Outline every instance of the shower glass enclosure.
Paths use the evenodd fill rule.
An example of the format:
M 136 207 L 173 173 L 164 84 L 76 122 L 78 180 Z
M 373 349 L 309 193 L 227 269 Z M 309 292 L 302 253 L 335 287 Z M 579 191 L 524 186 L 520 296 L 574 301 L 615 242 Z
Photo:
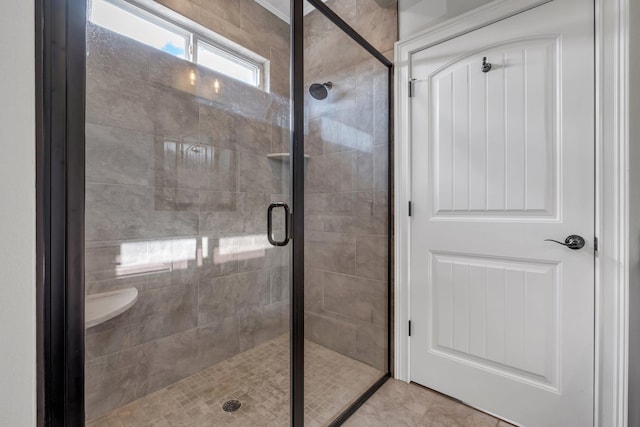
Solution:
M 315 408 L 305 412 L 305 420 L 322 425 L 343 411 L 388 371 L 388 281 L 389 203 L 388 182 L 389 138 L 389 68 L 340 29 L 317 9 L 304 17 L 305 153 L 309 155 L 305 171 L 305 259 L 305 408 Z
M 345 31 L 344 21 L 330 16 L 340 0 L 305 3 L 304 30 L 292 40 L 291 20 L 253 0 L 88 0 L 86 29 L 85 298 L 85 417 L 87 426 L 212 426 L 223 425 L 254 426 L 291 425 L 292 405 L 304 414 L 304 426 L 339 424 L 366 392 L 384 379 L 389 371 L 389 67 Z M 292 112 L 291 44 L 303 43 L 304 53 L 304 78 L 304 102 Z M 292 146 L 304 148 L 303 182 L 292 181 Z M 292 335 L 292 299 L 305 295 L 293 318 L 304 319 L 304 335 Z M 303 138 L 292 138 L 292 118 L 304 113 Z M 304 377 L 304 395 L 291 396 L 291 381 Z M 294 198 L 304 201 L 304 210 L 287 214 Z M 292 369 L 291 352 L 304 365 L 304 370 Z M 292 222 L 305 224 L 303 232 L 292 230 Z M 304 261 L 291 255 L 298 247 Z

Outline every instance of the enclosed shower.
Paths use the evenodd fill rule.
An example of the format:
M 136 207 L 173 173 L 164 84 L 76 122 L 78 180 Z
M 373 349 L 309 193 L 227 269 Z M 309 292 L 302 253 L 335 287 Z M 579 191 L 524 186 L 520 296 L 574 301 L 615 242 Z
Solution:
M 389 374 L 390 282 L 390 63 L 388 59 L 396 37 L 396 1 L 338 0 L 304 2 L 303 31 L 292 31 L 290 11 L 281 2 L 262 0 L 88 0 L 86 29 L 85 298 L 85 417 L 87 426 L 262 426 L 291 425 L 293 406 L 304 413 L 305 426 L 338 424 Z M 291 73 L 292 37 L 304 45 L 303 75 Z M 302 77 L 304 102 L 291 109 L 296 81 Z M 293 119 L 304 117 L 303 139 L 292 138 Z M 291 383 L 303 377 L 303 400 L 291 395 Z M 305 233 L 291 231 L 295 224 L 303 223 Z M 291 333 L 303 319 L 303 334 Z M 291 300 L 304 294 L 292 311 Z M 357 31 L 364 37 L 364 44 L 353 37 Z M 291 155 L 297 149 L 304 165 Z M 292 363 L 291 351 L 303 364 Z M 302 174 L 291 173 L 296 164 Z

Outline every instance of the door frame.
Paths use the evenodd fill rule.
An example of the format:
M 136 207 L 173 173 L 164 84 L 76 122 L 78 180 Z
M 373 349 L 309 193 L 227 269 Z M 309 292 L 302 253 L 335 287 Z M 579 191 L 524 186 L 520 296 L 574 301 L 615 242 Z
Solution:
M 595 16 L 595 124 L 595 234 L 600 242 L 595 258 L 595 319 L 594 414 L 595 426 L 610 427 L 626 427 L 628 423 L 628 351 L 629 305 L 628 252 L 629 230 L 628 209 L 629 199 L 628 154 L 629 150 L 628 115 L 629 0 L 594 0 Z M 410 382 L 410 343 L 409 336 L 410 304 L 409 268 L 410 252 L 410 224 L 408 210 L 411 195 L 410 178 L 411 174 L 409 82 L 411 54 L 446 41 L 553 0 L 495 0 L 485 5 L 395 43 L 395 135 L 394 158 L 395 181 L 394 188 L 395 235 L 394 254 L 394 378 Z
M 84 247 L 85 147 L 84 143 L 85 121 L 85 34 L 86 0 L 35 0 L 35 51 L 36 125 L 36 254 L 37 385 L 37 426 L 79 426 L 84 424 Z

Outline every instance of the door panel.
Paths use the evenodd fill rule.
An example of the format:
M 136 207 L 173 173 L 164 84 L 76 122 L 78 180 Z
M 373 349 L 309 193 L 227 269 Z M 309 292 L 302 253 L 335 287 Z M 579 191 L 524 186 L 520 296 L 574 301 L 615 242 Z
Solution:
M 411 55 L 411 76 L 416 79 L 411 108 L 412 131 L 411 306 L 411 379 L 477 407 L 525 426 L 585 426 L 593 424 L 593 380 L 594 252 L 592 241 L 594 227 L 593 6 L 587 0 L 557 0 Z M 544 239 L 563 240 L 576 233 L 588 241 L 585 247 L 576 251 Z M 483 70 L 483 58 L 492 68 Z
M 389 67 L 372 55 L 318 9 L 304 16 L 304 90 L 304 152 L 307 156 L 304 167 L 305 235 L 304 331 L 305 425 L 333 425 L 341 414 L 388 373 L 389 353 L 388 341 L 389 189 L 387 180 L 389 157 Z
M 431 252 L 432 290 L 430 312 L 430 320 L 434 327 L 433 341 L 428 348 L 442 357 L 471 363 L 480 369 L 535 383 L 557 390 L 557 350 L 558 264 L 505 258 L 497 259 L 487 257 Z
M 432 95 L 428 121 L 433 124 L 432 187 L 434 212 L 435 216 L 460 215 L 482 218 L 488 213 L 506 216 L 554 216 L 558 183 L 555 179 L 557 141 L 556 116 L 559 97 L 557 81 L 558 65 L 555 58 L 559 41 L 557 37 L 544 37 L 536 40 L 513 41 L 475 53 L 446 65 L 427 79 Z M 484 55 L 491 58 L 492 70 L 484 74 L 478 69 Z

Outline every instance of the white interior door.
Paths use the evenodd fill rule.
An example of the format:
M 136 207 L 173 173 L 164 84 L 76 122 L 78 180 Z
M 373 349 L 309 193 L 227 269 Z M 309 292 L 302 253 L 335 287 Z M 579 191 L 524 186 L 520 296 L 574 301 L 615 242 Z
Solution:
M 594 77 L 593 1 L 587 0 L 555 0 L 541 6 L 416 53 L 411 57 L 411 77 L 416 79 L 411 104 L 412 203 L 410 276 L 412 334 L 410 338 L 410 379 L 523 426 L 593 426 L 594 304 Z M 544 239 L 563 241 L 570 235 L 581 235 L 587 243 L 580 249 L 572 249 Z M 491 64 L 491 70 L 482 70 L 483 57 Z

